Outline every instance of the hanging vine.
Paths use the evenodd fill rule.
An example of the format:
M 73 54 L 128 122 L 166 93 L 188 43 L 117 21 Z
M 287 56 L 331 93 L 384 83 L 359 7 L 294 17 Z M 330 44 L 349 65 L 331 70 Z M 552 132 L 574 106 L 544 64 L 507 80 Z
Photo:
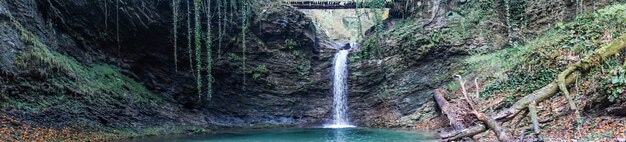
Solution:
M 177 40 L 178 22 L 178 5 L 180 0 L 172 0 L 173 21 L 173 35 L 174 53 L 174 57 L 175 71 L 178 72 L 178 62 L 177 47 L 178 49 Z
M 384 29 L 383 13 L 384 11 L 385 5 L 385 1 L 383 0 L 374 0 L 366 3 L 368 8 L 369 6 L 369 11 L 373 13 L 375 25 L 374 26 L 374 30 L 371 35 L 369 39 L 364 42 L 363 49 L 361 52 L 361 55 L 363 58 L 380 57 L 380 48 L 378 47 L 381 39 L 380 34 Z
M 217 0 L 217 8 L 218 14 L 217 12 L 218 18 L 218 49 L 218 54 L 217 52 L 218 58 L 220 58 L 221 52 L 222 41 L 223 35 L 223 25 L 221 21 L 220 22 L 219 20 L 222 20 L 223 16 L 222 15 L 222 7 L 223 5 L 222 0 Z M 210 9 L 210 6 L 209 7 Z
M 360 0 L 361 1 L 357 0 L 355 6 L 355 12 L 357 19 L 357 29 L 358 27 L 357 32 L 358 32 L 357 37 L 357 41 L 362 40 L 363 37 L 362 36 L 363 32 L 362 29 L 361 16 L 360 9 L 362 6 L 362 2 L 364 1 Z
M 207 23 L 206 44 L 207 63 L 206 67 L 207 77 L 206 75 L 207 81 L 207 99 L 210 99 L 212 96 L 212 84 L 213 80 L 212 73 L 212 57 L 211 53 L 212 45 L 212 36 L 211 21 L 212 17 L 211 6 L 211 0 L 209 0 L 207 5 L 206 8 Z M 218 8 L 219 10 L 219 5 Z
M 191 4 L 188 0 L 187 3 L 187 37 L 188 55 L 190 70 L 193 74 L 194 69 L 193 68 L 192 51 L 192 43 L 191 36 L 192 32 L 191 25 Z
M 116 34 L 117 34 L 116 38 L 117 42 L 118 55 L 119 57 L 120 51 L 120 42 L 119 27 L 119 1 L 121 0 L 116 0 Z
M 104 9 L 104 13 L 105 23 L 104 21 L 105 27 L 105 31 L 109 32 L 108 31 L 108 15 L 109 17 L 108 13 L 109 15 L 108 10 L 108 0 L 104 0 L 104 7 L 103 11 Z
M 507 36 L 509 45 L 513 45 L 513 36 L 511 15 L 511 11 L 510 0 L 504 0 L 505 8 L 505 13 L 506 11 L 505 17 L 507 29 Z
M 250 8 L 248 0 L 239 0 L 241 1 L 242 25 L 242 57 L 243 83 L 244 90 L 245 92 L 246 78 L 246 44 L 247 32 L 249 24 L 248 17 L 250 14 Z
M 230 0 L 230 5 L 231 13 L 230 11 L 231 16 L 230 16 L 233 21 L 236 19 L 234 14 L 235 14 L 237 8 L 236 1 L 237 0 Z
M 196 67 L 196 80 L 198 92 L 198 96 L 200 97 L 202 93 L 202 89 L 201 64 L 202 64 L 201 59 L 201 29 L 200 16 L 201 0 L 194 0 L 194 39 L 195 47 Z

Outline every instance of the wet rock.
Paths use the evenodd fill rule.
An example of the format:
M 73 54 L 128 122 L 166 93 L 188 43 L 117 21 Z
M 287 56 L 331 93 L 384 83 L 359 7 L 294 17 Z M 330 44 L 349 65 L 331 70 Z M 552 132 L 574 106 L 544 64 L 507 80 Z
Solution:
M 89 0 L 57 1 L 15 0 L 17 1 L 0 1 L 0 77 L 1 102 L 9 98 L 30 103 L 39 96 L 53 98 L 45 109 L 38 111 L 19 110 L 20 118 L 53 127 L 76 126 L 98 130 L 113 130 L 121 128 L 139 129 L 156 126 L 169 125 L 225 126 L 284 125 L 319 125 L 327 118 L 331 103 L 329 72 L 331 60 L 335 50 L 325 47 L 321 48 L 316 45 L 317 36 L 314 25 L 304 14 L 288 6 L 266 8 L 254 7 L 253 10 L 268 9 L 264 12 L 254 11 L 251 28 L 248 38 L 242 39 L 237 25 L 231 25 L 224 36 L 224 46 L 220 55 L 214 55 L 213 74 L 215 79 L 213 99 L 207 101 L 199 101 L 196 91 L 194 72 L 190 71 L 190 65 L 186 64 L 188 56 L 183 33 L 179 36 L 178 52 L 179 72 L 174 71 L 173 46 L 171 42 L 171 6 L 167 3 L 150 0 L 122 1 L 117 5 L 114 0 L 94 1 Z M 20 73 L 12 69 L 17 52 L 31 47 L 20 41 L 20 34 L 8 19 L 9 12 L 29 31 L 39 37 L 49 50 L 56 52 L 63 56 L 74 58 L 85 67 L 104 64 L 115 66 L 125 76 L 140 82 L 163 100 L 156 101 L 150 100 L 137 101 L 126 98 L 136 94 L 112 94 L 110 90 L 97 95 L 93 92 L 82 92 L 75 88 L 68 88 L 63 84 L 51 84 L 41 81 L 45 76 L 40 77 L 36 80 L 28 76 L 6 76 L 4 72 Z M 247 39 L 248 45 L 245 51 L 241 48 L 240 42 Z M 19 90 L 31 90 L 36 93 L 26 95 Z M 247 55 L 244 66 L 242 55 L 244 51 Z M 70 78 L 66 76 L 53 76 L 60 78 Z M 215 47 L 213 54 L 218 53 Z M 115 16 L 119 11 L 119 19 Z M 181 22 L 181 27 L 187 27 Z

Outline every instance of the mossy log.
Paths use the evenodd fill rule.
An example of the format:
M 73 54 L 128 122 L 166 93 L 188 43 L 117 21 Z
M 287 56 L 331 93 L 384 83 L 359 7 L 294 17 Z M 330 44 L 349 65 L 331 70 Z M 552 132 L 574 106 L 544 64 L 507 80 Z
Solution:
M 511 120 L 524 109 L 528 109 L 531 103 L 539 103 L 552 97 L 561 89 L 565 95 L 569 95 L 563 90 L 567 90 L 567 85 L 572 84 L 577 77 L 581 76 L 581 73 L 587 71 L 595 66 L 603 63 L 608 57 L 612 56 L 625 48 L 626 48 L 626 35 L 623 35 L 617 38 L 608 45 L 596 50 L 593 54 L 580 61 L 570 66 L 560 73 L 557 79 L 551 83 L 517 101 L 513 106 L 497 114 L 495 120 L 502 122 L 506 122 Z M 479 126 L 475 126 L 450 134 L 442 135 L 442 139 L 447 141 L 456 140 L 465 137 L 469 137 L 484 132 L 487 128 L 481 124 Z M 574 100 L 568 100 L 569 102 Z M 571 108 L 572 103 L 570 103 Z

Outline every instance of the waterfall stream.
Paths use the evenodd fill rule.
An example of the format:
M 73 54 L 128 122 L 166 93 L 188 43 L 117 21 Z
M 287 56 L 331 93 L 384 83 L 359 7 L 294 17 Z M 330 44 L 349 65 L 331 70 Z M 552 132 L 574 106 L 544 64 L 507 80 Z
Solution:
M 348 93 L 348 86 L 347 82 L 348 76 L 348 58 L 349 50 L 339 50 L 335 57 L 333 71 L 333 118 L 332 123 L 324 126 L 326 128 L 343 128 L 356 127 L 351 125 L 345 113 L 348 111 L 347 99 Z

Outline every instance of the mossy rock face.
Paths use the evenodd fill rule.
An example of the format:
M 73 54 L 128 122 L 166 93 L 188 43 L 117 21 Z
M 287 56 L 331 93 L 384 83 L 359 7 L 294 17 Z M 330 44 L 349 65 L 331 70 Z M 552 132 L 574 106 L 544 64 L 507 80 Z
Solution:
M 213 99 L 207 101 L 197 99 L 195 79 L 184 57 L 179 56 L 179 72 L 175 72 L 173 55 L 170 40 L 171 6 L 167 3 L 149 0 L 142 0 L 117 3 L 113 0 L 101 1 L 0 1 L 0 38 L 6 42 L 0 43 L 0 85 L 2 109 L 29 121 L 55 127 L 71 126 L 104 131 L 124 129 L 134 130 L 160 125 L 237 126 L 262 125 L 274 126 L 281 125 L 308 125 L 321 123 L 330 109 L 328 78 L 330 63 L 335 50 L 321 49 L 316 43 L 315 27 L 304 14 L 291 7 L 278 4 L 271 0 L 253 3 L 251 25 L 246 39 L 241 38 L 239 21 L 234 20 L 225 32 L 221 57 L 214 54 L 213 74 L 215 78 Z M 184 39 L 179 39 L 178 55 L 188 55 Z M 248 49 L 243 51 L 240 45 L 243 40 L 247 41 Z M 228 15 L 239 16 L 240 11 L 229 11 Z M 246 71 L 241 67 L 246 58 Z M 186 3 L 181 3 L 181 10 L 185 9 Z M 115 15 L 119 11 L 119 20 Z M 182 28 L 186 22 L 180 22 Z M 242 52 L 247 54 L 244 59 Z
M 443 4 L 435 17 L 427 13 L 416 13 L 417 18 L 393 19 L 386 22 L 388 30 L 383 30 L 376 33 L 371 33 L 354 55 L 350 70 L 360 72 L 351 76 L 350 89 L 351 100 L 350 108 L 355 110 L 352 115 L 356 122 L 368 126 L 391 127 L 413 127 L 436 116 L 436 112 L 432 111 L 434 106 L 431 98 L 434 89 L 453 87 L 453 75 L 458 74 L 465 75 L 469 74 L 474 77 L 475 68 L 468 67 L 464 62 L 464 58 L 473 54 L 493 51 L 502 48 L 491 42 L 496 38 L 492 36 L 503 34 L 498 28 L 480 31 L 472 30 L 491 27 L 483 22 L 474 22 L 484 20 L 493 19 L 493 14 L 483 13 L 467 13 L 474 10 L 483 11 L 489 10 L 479 10 L 483 4 L 476 2 L 457 5 L 468 9 L 463 15 L 449 16 L 444 13 L 458 13 Z
M 250 44 L 244 52 L 241 47 L 236 47 L 225 49 L 225 54 L 230 55 L 229 59 L 218 59 L 213 71 L 216 80 L 215 87 L 219 89 L 207 107 L 215 110 L 216 118 L 223 118 L 214 120 L 225 125 L 253 124 L 258 125 L 317 125 L 322 123 L 330 114 L 332 102 L 332 97 L 330 89 L 330 74 L 333 56 L 336 51 L 330 47 L 316 44 L 317 37 L 315 28 L 311 20 L 301 12 L 289 6 L 269 4 L 258 8 L 256 13 L 252 32 L 247 40 Z M 243 70 L 242 57 L 242 52 L 246 53 L 246 70 Z M 244 39 L 237 38 L 237 43 Z
M 605 32 L 615 38 L 624 31 L 619 20 L 592 20 L 595 19 L 620 19 L 614 14 L 617 10 L 600 10 L 600 14 L 582 14 L 576 18 L 572 15 L 558 15 L 559 12 L 572 12 L 572 5 L 554 8 L 554 1 L 532 3 L 533 10 L 527 11 L 532 13 L 534 9 L 553 8 L 525 24 L 546 26 L 546 22 L 538 19 L 560 19 L 575 21 L 546 29 L 533 27 L 535 34 L 516 35 L 512 40 L 517 41 L 517 45 L 509 45 L 506 27 L 495 26 L 504 21 L 503 5 L 496 3 L 477 1 L 471 1 L 449 5 L 441 9 L 444 14 L 438 15 L 432 23 L 419 23 L 424 17 L 419 17 L 415 20 L 388 20 L 388 30 L 374 34 L 365 40 L 364 46 L 373 46 L 372 50 L 361 50 L 350 70 L 360 72 L 351 77 L 351 95 L 357 99 L 351 108 L 359 108 L 355 115 L 358 122 L 375 126 L 413 126 L 407 121 L 420 123 L 425 117 L 416 116 L 415 113 L 430 116 L 427 112 L 422 112 L 427 105 L 433 89 L 440 88 L 447 88 L 454 92 L 457 88 L 452 79 L 455 74 L 463 75 L 468 81 L 478 78 L 485 90 L 481 93 L 483 98 L 489 98 L 493 94 L 511 94 L 508 98 L 511 103 L 521 96 L 512 94 L 525 94 L 546 84 L 553 80 L 557 73 L 573 59 L 580 59 L 601 45 L 600 35 Z M 597 10 L 610 3 L 597 3 L 595 9 L 588 7 L 585 11 Z M 585 53 L 572 57 L 563 57 L 562 51 L 570 53 Z M 505 102 L 495 108 L 506 107 Z M 620 9 L 614 7 L 608 9 Z

